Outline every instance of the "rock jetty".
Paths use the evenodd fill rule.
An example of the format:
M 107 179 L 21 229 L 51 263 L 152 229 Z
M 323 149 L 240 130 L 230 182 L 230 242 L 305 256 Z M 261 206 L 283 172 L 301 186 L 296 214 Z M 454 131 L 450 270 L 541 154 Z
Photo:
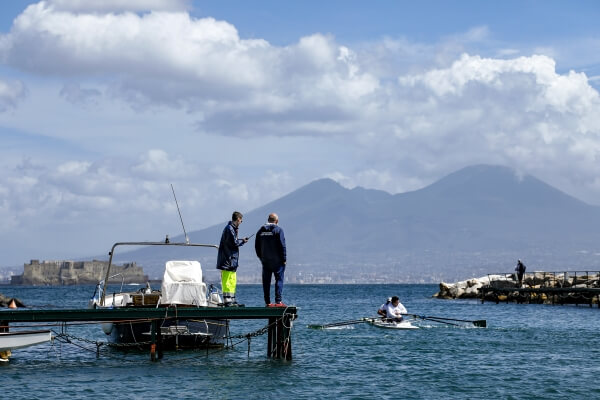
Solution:
M 433 297 L 444 299 L 466 299 L 479 298 L 483 300 L 498 301 L 508 301 L 529 302 L 533 301 L 547 303 L 577 303 L 578 298 L 594 304 L 597 300 L 596 292 L 600 287 L 600 272 L 569 272 L 533 272 L 525 274 L 521 286 L 514 274 L 491 274 L 487 276 L 451 283 L 440 282 L 438 291 Z
M 433 295 L 433 297 L 444 299 L 461 299 L 478 298 L 479 294 L 479 289 L 486 285 L 490 284 L 490 281 L 499 282 L 503 285 L 510 285 L 515 288 L 517 283 L 515 280 L 509 279 L 503 275 L 491 275 L 488 276 L 461 281 L 454 283 L 441 282 L 439 285 L 439 292 Z

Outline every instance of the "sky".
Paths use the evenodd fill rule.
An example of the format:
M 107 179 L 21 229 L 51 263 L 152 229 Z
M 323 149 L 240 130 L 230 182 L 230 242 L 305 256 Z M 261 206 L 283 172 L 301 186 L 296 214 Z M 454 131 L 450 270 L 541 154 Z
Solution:
M 365 1 L 348 0 L 314 1 L 54 0 L 38 1 L 17 0 L 0 2 L 0 215 L 1 267 L 22 265 L 32 259 L 70 259 L 106 253 L 114 242 L 156 240 L 183 233 L 173 194 L 173 185 L 187 232 L 227 221 L 235 209 L 246 213 L 319 178 L 332 178 L 349 189 L 358 186 L 398 193 L 420 189 L 463 167 L 480 163 L 510 166 L 519 174 L 530 174 L 590 204 L 600 205 L 600 4 L 596 1 Z

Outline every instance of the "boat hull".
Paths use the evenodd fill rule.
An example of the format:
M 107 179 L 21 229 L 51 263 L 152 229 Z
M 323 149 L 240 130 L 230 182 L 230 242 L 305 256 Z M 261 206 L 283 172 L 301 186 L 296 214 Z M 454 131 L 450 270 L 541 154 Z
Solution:
M 410 330 L 419 329 L 419 327 L 413 325 L 408 321 L 405 320 L 400 322 L 386 321 L 379 319 L 372 318 L 368 318 L 364 320 L 374 326 L 379 328 L 388 329 Z
M 167 320 L 159 322 L 160 328 L 161 344 L 164 349 L 192 349 L 223 346 L 227 330 L 227 320 L 208 320 Z M 124 348 L 131 347 L 149 347 L 152 336 L 151 329 L 152 331 L 151 322 L 133 322 L 113 323 L 109 333 L 111 337 L 111 342 Z M 106 334 L 108 329 L 103 328 Z
M 43 343 L 51 340 L 51 330 L 43 330 L 41 331 L 24 331 L 4 332 L 0 332 L 0 352 L 22 348 Z

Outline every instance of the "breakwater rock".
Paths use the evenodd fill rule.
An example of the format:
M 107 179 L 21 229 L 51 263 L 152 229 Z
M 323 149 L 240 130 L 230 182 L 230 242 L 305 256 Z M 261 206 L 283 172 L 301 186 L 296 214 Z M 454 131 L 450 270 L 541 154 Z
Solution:
M 516 287 L 517 282 L 511 278 L 509 279 L 504 275 L 491 275 L 483 277 L 470 279 L 454 283 L 441 282 L 439 285 L 439 290 L 433 297 L 444 299 L 457 299 L 478 298 L 479 294 L 479 289 L 485 285 L 488 285 L 492 281 L 496 282 L 506 287 Z
M 0 294 L 0 307 L 9 307 L 11 301 L 14 301 L 16 307 L 25 307 L 25 306 L 20 300 L 16 298 L 12 298 L 5 296 L 2 294 Z

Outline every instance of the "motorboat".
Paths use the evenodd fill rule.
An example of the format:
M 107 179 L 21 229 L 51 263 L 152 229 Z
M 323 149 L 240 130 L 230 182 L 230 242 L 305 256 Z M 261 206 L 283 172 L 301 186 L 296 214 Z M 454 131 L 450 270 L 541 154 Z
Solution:
M 383 318 L 363 318 L 364 321 L 374 326 L 379 328 L 390 329 L 400 329 L 404 330 L 419 329 L 419 327 L 414 325 L 409 321 L 405 319 L 399 322 Z
M 116 276 L 110 274 L 115 249 L 120 246 L 152 246 L 212 248 L 218 249 L 218 245 L 170 242 L 168 238 L 163 242 L 122 242 L 114 244 L 109 254 L 110 258 L 104 279 L 97 284 L 95 292 L 87 305 L 91 308 L 166 308 L 219 307 L 223 305 L 221 293 L 212 285 L 208 286 L 203 280 L 201 262 L 194 260 L 167 260 L 160 290 L 153 289 L 149 283 L 137 291 L 123 291 L 123 280 L 119 292 L 107 293 L 107 283 Z M 164 319 L 158 322 L 164 348 L 201 348 L 223 346 L 225 337 L 228 331 L 228 321 L 221 319 L 188 320 L 184 319 Z M 111 342 L 118 345 L 146 347 L 151 341 L 151 321 L 116 321 L 102 323 L 102 331 L 111 337 Z
M 0 362 L 8 362 L 12 350 L 23 348 L 43 343 L 51 340 L 51 330 L 25 330 L 27 331 L 22 331 L 0 332 Z

